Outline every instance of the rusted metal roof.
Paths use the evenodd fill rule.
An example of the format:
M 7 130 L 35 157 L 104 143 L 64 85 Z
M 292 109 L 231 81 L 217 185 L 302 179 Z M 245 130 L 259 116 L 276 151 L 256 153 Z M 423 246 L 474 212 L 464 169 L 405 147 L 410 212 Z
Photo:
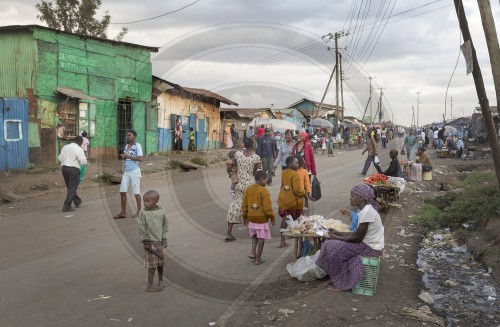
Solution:
M 183 87 L 183 89 L 191 93 L 200 95 L 216 99 L 225 104 L 238 106 L 238 103 L 236 103 L 222 96 L 208 90 L 202 89 L 193 88 L 189 88 Z
M 238 106 L 238 104 L 220 95 L 215 93 L 208 90 L 203 89 L 191 88 L 183 87 L 179 85 L 162 79 L 156 76 L 153 76 L 152 86 L 153 90 L 152 91 L 153 95 L 158 96 L 162 93 L 172 89 L 176 89 L 182 91 L 184 91 L 191 94 L 213 99 L 217 100 L 222 103 L 229 105 L 233 105 Z
M 237 114 L 238 117 L 243 118 L 248 118 L 252 119 L 258 117 L 261 113 L 265 111 L 270 117 L 275 118 L 276 118 L 274 114 L 271 109 L 267 108 L 220 108 L 220 112 L 223 113 L 233 113 Z
M 73 35 L 86 39 L 91 39 L 117 44 L 146 49 L 152 52 L 158 52 L 159 48 L 157 47 L 152 47 L 146 46 L 125 42 L 118 41 L 109 39 L 92 36 L 78 34 L 70 32 L 55 29 L 39 25 L 34 24 L 30 25 L 18 25 L 0 26 L 0 32 L 9 31 L 25 30 L 32 31 L 35 29 L 43 29 L 52 31 L 62 33 Z
M 57 87 L 56 90 L 56 92 L 63 94 L 69 97 L 81 99 L 90 100 L 97 100 L 97 99 L 88 95 L 83 94 L 81 90 L 66 88 L 61 87 Z

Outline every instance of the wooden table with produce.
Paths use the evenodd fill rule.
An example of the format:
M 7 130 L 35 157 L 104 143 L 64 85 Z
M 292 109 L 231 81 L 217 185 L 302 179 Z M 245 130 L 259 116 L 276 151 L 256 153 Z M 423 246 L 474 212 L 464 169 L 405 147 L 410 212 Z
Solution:
M 383 210 L 388 209 L 389 204 L 398 200 L 400 195 L 401 187 L 401 182 L 395 182 L 387 176 L 382 174 L 375 174 L 367 178 L 365 178 L 363 182 L 368 184 L 372 186 L 374 190 L 377 200 Z
M 309 239 L 313 244 L 313 251 L 315 252 L 320 249 L 323 241 L 328 234 L 326 232 L 330 227 L 340 231 L 345 232 L 349 231 L 349 226 L 340 220 L 338 219 L 325 219 L 319 215 L 314 215 L 308 217 L 304 216 L 303 219 L 299 219 L 300 223 L 293 227 L 288 227 L 288 231 L 282 232 L 285 237 L 294 238 L 294 250 L 292 254 L 294 259 L 295 260 L 300 257 L 303 244 L 305 239 Z M 320 224 L 322 235 L 318 234 L 318 229 L 312 229 Z

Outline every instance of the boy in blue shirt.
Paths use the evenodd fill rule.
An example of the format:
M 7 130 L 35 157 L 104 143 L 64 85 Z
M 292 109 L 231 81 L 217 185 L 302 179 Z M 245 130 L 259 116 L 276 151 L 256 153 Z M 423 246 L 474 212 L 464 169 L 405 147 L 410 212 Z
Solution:
M 143 154 L 141 145 L 135 142 L 137 134 L 133 129 L 127 132 L 127 144 L 124 149 L 124 153 L 120 154 L 120 158 L 125 160 L 124 167 L 124 173 L 122 177 L 120 188 L 121 202 L 121 212 L 113 217 L 116 219 L 125 218 L 127 217 L 126 208 L 126 200 L 127 202 L 126 194 L 130 185 L 136 200 L 137 206 L 137 213 L 132 218 L 136 218 L 140 212 L 141 206 L 140 186 L 141 172 L 139 165 L 143 158 Z

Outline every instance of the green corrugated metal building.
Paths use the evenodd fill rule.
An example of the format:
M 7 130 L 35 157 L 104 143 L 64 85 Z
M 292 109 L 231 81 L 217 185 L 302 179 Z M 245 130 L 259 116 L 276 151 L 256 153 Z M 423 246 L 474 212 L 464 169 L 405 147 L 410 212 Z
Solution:
M 60 147 L 68 142 L 81 132 L 86 131 L 90 141 L 90 156 L 95 159 L 115 159 L 125 142 L 126 130 L 135 129 L 138 134 L 137 141 L 141 143 L 146 154 L 157 151 L 157 110 L 151 106 L 152 82 L 152 67 L 150 57 L 150 52 L 157 52 L 158 48 L 92 37 L 78 35 L 36 25 L 26 26 L 5 26 L 0 28 L 0 97 L 28 99 L 29 126 L 28 130 L 29 162 L 36 164 L 55 164 Z

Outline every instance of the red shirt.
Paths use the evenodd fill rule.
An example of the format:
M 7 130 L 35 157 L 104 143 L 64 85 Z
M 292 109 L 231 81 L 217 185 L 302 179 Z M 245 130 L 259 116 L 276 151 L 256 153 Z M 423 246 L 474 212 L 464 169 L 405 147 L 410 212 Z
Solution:
M 311 171 L 312 175 L 316 176 L 316 168 L 313 151 L 311 145 L 307 142 L 305 142 L 304 145 L 303 150 L 302 150 L 305 163 L 305 167 L 306 169 Z M 292 150 L 292 155 L 295 155 L 296 153 L 298 143 L 297 143 L 293 145 Z
M 263 136 L 262 135 L 265 133 L 265 129 L 261 127 L 259 127 L 257 131 L 258 131 L 258 136 L 259 138 Z

